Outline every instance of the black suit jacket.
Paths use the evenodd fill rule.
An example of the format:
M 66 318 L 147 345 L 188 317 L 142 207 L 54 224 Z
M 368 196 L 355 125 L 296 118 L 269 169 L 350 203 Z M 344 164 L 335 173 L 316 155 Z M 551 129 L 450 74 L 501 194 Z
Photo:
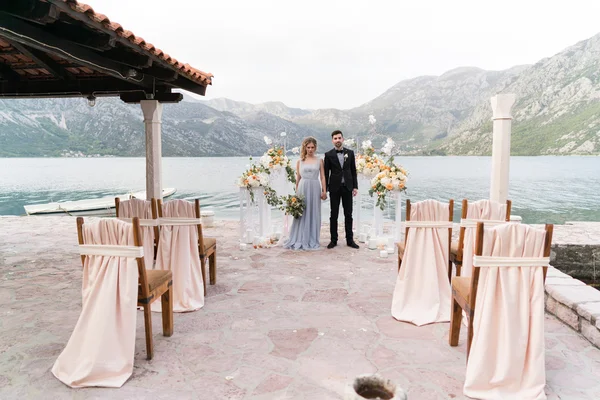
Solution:
M 350 190 L 354 189 L 358 189 L 358 185 L 356 167 L 354 151 L 344 148 L 343 149 L 345 158 L 343 168 L 340 165 L 338 157 L 335 148 L 325 153 L 324 160 L 324 168 L 327 192 L 336 191 L 340 189 L 342 185 L 342 175 L 344 178 L 344 186 Z

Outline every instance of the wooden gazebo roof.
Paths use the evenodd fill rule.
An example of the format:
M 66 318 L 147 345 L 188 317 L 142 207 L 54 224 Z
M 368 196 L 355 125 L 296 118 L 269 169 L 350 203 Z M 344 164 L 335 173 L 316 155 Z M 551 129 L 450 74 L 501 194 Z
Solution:
M 95 12 L 91 7 L 73 0 L 11 0 L 0 2 L 0 97 L 78 97 L 119 96 L 123 101 L 135 103 L 145 99 L 154 99 L 163 102 L 176 102 L 182 99 L 182 94 L 170 92 L 176 87 L 204 96 L 207 86 L 212 84 L 212 74 L 203 72 L 180 62 L 103 15 Z

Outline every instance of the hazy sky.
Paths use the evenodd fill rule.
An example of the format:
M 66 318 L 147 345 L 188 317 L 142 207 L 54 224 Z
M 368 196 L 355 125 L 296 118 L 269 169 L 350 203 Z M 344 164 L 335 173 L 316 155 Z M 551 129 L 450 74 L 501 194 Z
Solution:
M 221 97 L 247 102 L 282 101 L 291 107 L 314 108 L 352 108 L 371 100 L 401 80 L 423 75 L 437 75 L 460 66 L 474 66 L 490 70 L 501 70 L 515 65 L 535 63 L 599 32 L 600 0 L 505 0 L 501 1 L 477 0 L 372 0 L 368 1 L 308 0 L 299 1 L 271 0 L 81 0 L 110 18 L 181 61 L 215 75 L 212 86 L 207 89 L 207 99 Z

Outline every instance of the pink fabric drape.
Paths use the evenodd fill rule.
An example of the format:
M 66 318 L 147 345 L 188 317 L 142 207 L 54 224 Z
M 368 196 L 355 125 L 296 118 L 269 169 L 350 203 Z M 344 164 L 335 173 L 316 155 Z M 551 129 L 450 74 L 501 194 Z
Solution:
M 204 306 L 204 291 L 202 271 L 198 248 L 198 234 L 196 225 L 184 226 L 166 226 L 161 226 L 158 251 L 155 269 L 171 270 L 173 275 L 173 312 L 184 312 L 197 310 Z M 163 205 L 163 218 L 195 218 L 195 212 L 193 204 L 184 200 L 170 200 Z M 152 311 L 161 312 L 161 301 L 152 303 Z
M 467 365 L 464 394 L 477 399 L 508 399 L 531 400 L 546 399 L 544 388 L 546 382 L 545 373 L 544 324 L 544 287 L 542 267 L 481 267 L 473 323 L 473 341 Z M 543 257 L 545 231 L 518 224 L 505 224 L 492 228 L 485 228 L 483 255 L 503 257 Z
M 152 219 L 152 209 L 150 201 L 133 198 L 133 199 L 119 202 L 119 218 L 130 218 L 137 217 L 141 219 Z M 154 257 L 154 227 L 148 227 L 142 226 L 141 229 L 142 237 L 142 241 L 144 249 L 144 257 L 146 268 L 152 269 Z
M 467 219 L 490 220 L 500 220 L 504 221 L 506 217 L 506 203 L 499 203 L 484 199 L 467 204 Z M 466 228 L 465 229 L 463 255 L 461 275 L 465 277 L 472 276 L 472 265 L 475 243 L 475 237 L 476 227 Z
M 67 345 L 56 361 L 52 369 L 54 376 L 67 385 L 74 388 L 94 386 L 111 387 L 121 387 L 131 375 L 133 370 L 136 330 L 136 309 L 138 289 L 138 267 L 135 259 L 103 256 L 88 256 L 85 260 L 83 270 L 82 297 L 82 311 Z M 84 244 L 123 245 L 134 246 L 132 225 L 118 220 L 103 219 L 95 223 L 83 225 Z
M 392 302 L 392 315 L 395 319 L 412 323 L 418 326 L 438 322 L 446 322 L 450 320 L 451 289 L 448 279 L 448 272 L 449 242 L 448 228 L 437 229 L 429 228 L 410 228 L 402 265 L 396 281 Z M 411 205 L 411 221 L 448 221 L 449 217 L 448 204 L 444 204 L 434 200 L 427 200 Z

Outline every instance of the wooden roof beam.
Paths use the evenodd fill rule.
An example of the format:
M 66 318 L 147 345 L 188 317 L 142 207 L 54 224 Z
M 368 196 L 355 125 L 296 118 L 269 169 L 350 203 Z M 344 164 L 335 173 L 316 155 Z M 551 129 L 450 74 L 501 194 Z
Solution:
M 42 29 L 4 13 L 0 12 L 0 35 L 5 37 L 12 42 L 15 42 L 43 52 L 53 54 L 60 58 L 73 62 L 110 76 L 144 87 L 152 87 L 154 80 L 153 78 L 145 75 L 128 66 L 111 59 L 104 57 L 100 54 L 66 40 L 61 39 L 49 34 Z
M 162 103 L 177 103 L 183 100 L 183 94 L 179 93 L 171 93 L 161 92 L 157 93 L 152 96 L 147 95 L 143 92 L 128 92 L 126 93 L 121 93 L 120 98 L 123 102 L 131 104 L 136 104 L 143 100 L 147 100 L 149 99 L 156 100 Z
M 50 73 L 57 78 L 62 79 L 72 79 L 73 75 L 63 68 L 61 65 L 41 51 L 34 49 L 28 47 L 19 43 L 11 42 L 11 45 L 20 51 L 25 55 L 33 60 L 38 66 L 38 68 L 42 68 L 46 70 Z
M 16 16 L 43 24 L 55 22 L 59 18 L 60 14 L 60 10 L 53 4 L 36 0 L 15 0 L 11 1 L 3 1 L 0 6 L 0 10 Z
M 0 81 L 0 97 L 86 97 L 91 94 L 97 97 L 106 96 L 116 96 L 123 92 L 144 91 L 148 93 L 152 93 L 152 89 L 141 89 L 138 85 L 114 78 L 110 77 L 93 78 L 74 80 L 27 80 L 23 79 L 19 81 L 14 80 L 4 81 Z
M 7 65 L 2 63 L 0 63 L 0 76 L 2 79 L 9 80 L 13 80 L 17 81 L 21 79 L 21 75 L 20 75 L 13 70 Z

